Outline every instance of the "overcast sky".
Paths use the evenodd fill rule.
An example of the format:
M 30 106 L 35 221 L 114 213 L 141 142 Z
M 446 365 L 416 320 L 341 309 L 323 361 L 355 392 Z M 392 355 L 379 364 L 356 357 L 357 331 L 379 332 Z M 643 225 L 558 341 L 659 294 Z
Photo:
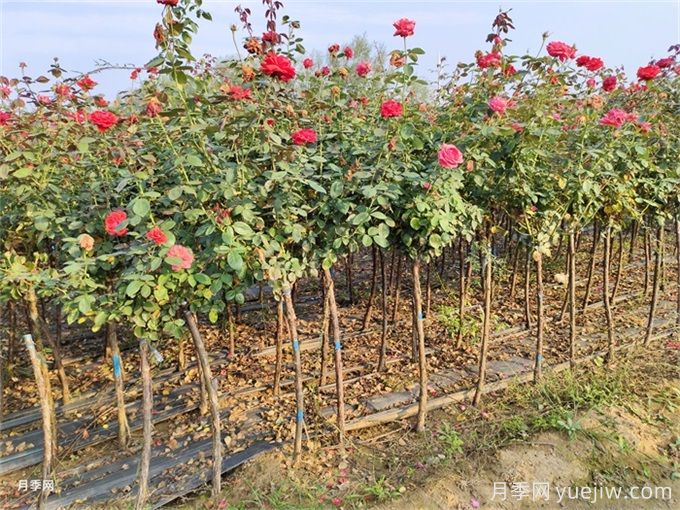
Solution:
M 307 49 L 323 49 L 333 42 L 346 43 L 356 34 L 365 34 L 371 39 L 385 43 L 388 49 L 400 47 L 401 41 L 392 36 L 392 22 L 402 16 L 416 20 L 416 34 L 408 43 L 424 48 L 427 54 L 422 69 L 432 69 L 439 53 L 450 62 L 471 61 L 476 48 L 489 48 L 484 39 L 499 8 L 510 9 L 517 30 L 510 35 L 513 41 L 509 51 L 519 53 L 538 51 L 543 31 L 551 32 L 551 38 L 575 44 L 580 52 L 602 57 L 609 65 L 623 65 L 630 74 L 654 56 L 662 56 L 670 45 L 680 43 L 680 0 L 610 1 L 440 1 L 283 0 L 286 14 L 302 22 L 302 33 Z M 47 70 L 53 58 L 58 56 L 64 68 L 81 72 L 93 68 L 98 58 L 114 63 L 142 65 L 155 55 L 152 31 L 163 7 L 152 0 L 0 0 L 0 75 L 17 76 L 19 62 L 28 63 L 27 73 L 35 77 Z M 228 1 L 206 0 L 203 5 L 213 14 L 213 22 L 203 22 L 194 46 L 194 54 L 230 55 L 234 53 L 229 26 L 239 22 L 233 8 L 240 3 L 251 7 L 256 34 L 264 31 L 261 0 Z M 101 85 L 98 90 L 110 95 L 128 86 L 128 73 L 110 72 L 97 78 Z

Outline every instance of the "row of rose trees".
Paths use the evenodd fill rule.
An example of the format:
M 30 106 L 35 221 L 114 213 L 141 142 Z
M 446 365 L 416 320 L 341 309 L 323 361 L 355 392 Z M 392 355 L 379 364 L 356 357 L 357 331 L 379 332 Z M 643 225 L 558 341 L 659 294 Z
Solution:
M 232 324 L 231 305 L 244 303 L 246 289 L 268 283 L 277 302 L 277 356 L 273 390 L 278 395 L 285 337 L 293 349 L 296 399 L 294 457 L 301 455 L 305 411 L 300 348 L 293 296 L 297 281 L 322 276 L 325 341 L 334 347 L 338 441 L 344 440 L 342 337 L 333 275 L 359 251 L 372 253 L 374 278 L 364 324 L 370 316 L 380 266 L 382 322 L 378 369 L 385 369 L 387 330 L 386 250 L 396 254 L 398 288 L 402 258 L 413 279 L 413 358 L 421 374 L 417 430 L 427 425 L 427 366 L 421 273 L 449 253 L 457 252 L 459 324 L 463 325 L 472 276 L 471 252 L 480 254 L 483 309 L 476 404 L 484 390 L 497 245 L 502 240 L 513 268 L 513 293 L 519 264 L 526 268 L 526 323 L 531 326 L 529 274 L 534 273 L 537 284 L 535 379 L 541 378 L 544 340 L 543 263 L 566 240 L 568 283 L 563 312 L 569 311 L 571 361 L 575 360 L 576 322 L 590 295 L 598 247 L 604 245 L 603 298 L 607 318 L 610 360 L 616 343 L 609 279 L 611 242 L 625 232 L 657 239 L 647 342 L 650 338 L 662 271 L 664 225 L 678 216 L 678 47 L 669 56 L 640 67 L 635 80 L 569 44 L 550 40 L 540 56 L 514 56 L 505 51 L 513 21 L 501 11 L 486 41 L 491 47 L 448 71 L 441 61 L 435 83 L 426 82 L 417 72 L 422 50 L 409 45 L 417 23 L 404 18 L 394 22 L 394 35 L 404 43 L 385 57 L 333 44 L 322 61 L 306 58 L 298 22 L 280 14 L 282 2 L 265 0 L 265 33 L 254 32 L 250 9 L 237 8 L 245 40 L 231 59 L 193 58 L 190 45 L 200 20 L 211 19 L 198 0 L 157 0 L 164 8 L 153 34 L 159 54 L 142 68 L 131 69 L 132 87 L 109 102 L 97 92 L 96 73 L 70 77 L 55 62 L 48 77 L 0 78 L 0 237 L 2 244 L 0 299 L 7 304 L 9 323 L 26 307 L 30 334 L 25 337 L 43 409 L 44 451 L 43 478 L 50 480 L 58 447 L 54 400 L 46 354 L 49 347 L 64 403 L 72 397 L 61 357 L 61 318 L 105 331 L 115 382 L 120 445 L 129 443 L 119 330 L 139 341 L 143 395 L 144 437 L 136 508 L 146 502 L 150 460 L 152 396 L 150 354 L 190 332 L 198 359 L 203 411 L 209 412 L 213 436 L 213 496 L 220 492 L 222 450 L 218 396 L 198 320 Z M 594 229 L 585 304 L 575 302 L 576 245 L 587 230 Z M 52 303 L 56 319 L 46 321 L 38 303 Z M 461 326 L 457 346 L 464 340 Z

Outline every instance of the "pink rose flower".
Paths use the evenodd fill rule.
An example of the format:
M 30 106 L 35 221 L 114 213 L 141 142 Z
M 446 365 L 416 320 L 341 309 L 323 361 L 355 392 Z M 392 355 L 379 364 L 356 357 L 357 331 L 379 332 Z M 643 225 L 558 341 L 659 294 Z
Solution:
M 455 168 L 463 162 L 463 154 L 455 145 L 451 144 L 442 144 L 439 150 L 438 155 L 438 161 L 440 166 L 444 168 Z
M 167 253 L 167 257 L 176 258 L 182 260 L 177 264 L 171 265 L 172 271 L 178 271 L 184 269 L 189 269 L 192 265 L 194 260 L 194 256 L 192 250 L 184 246 L 176 244 L 169 249 Z

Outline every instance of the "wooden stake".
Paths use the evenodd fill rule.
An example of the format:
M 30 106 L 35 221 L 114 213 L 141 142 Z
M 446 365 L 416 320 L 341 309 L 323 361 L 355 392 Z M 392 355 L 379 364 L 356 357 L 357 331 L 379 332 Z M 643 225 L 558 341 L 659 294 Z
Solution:
M 324 272 L 326 287 L 326 292 L 329 302 L 330 314 L 334 340 L 335 365 L 337 405 L 337 412 L 336 414 L 340 448 L 344 451 L 345 431 L 345 405 L 344 400 L 343 369 L 342 353 L 341 334 L 335 294 L 333 278 L 329 269 L 325 269 Z
M 148 489 L 152 436 L 152 409 L 153 405 L 152 384 L 152 379 L 149 361 L 149 346 L 146 340 L 140 340 L 139 346 L 140 352 L 140 367 L 142 379 L 142 390 L 143 442 L 138 474 L 138 492 L 134 510 L 143 510 L 145 506 L 148 495 Z
M 297 331 L 297 325 L 296 316 L 292 300 L 290 287 L 283 288 L 283 295 L 286 307 L 287 320 L 292 343 L 294 357 L 295 371 L 296 412 L 296 423 L 294 445 L 294 461 L 297 462 L 302 450 L 302 435 L 304 423 L 304 397 L 302 379 L 303 377 L 301 363 L 300 349 Z
M 382 294 L 381 305 L 382 309 L 381 340 L 378 365 L 377 370 L 382 371 L 386 370 L 386 359 L 387 337 L 387 288 L 386 270 L 383 250 L 380 248 L 379 253 L 381 273 L 381 286 Z
M 473 401 L 473 405 L 477 406 L 480 402 L 483 391 L 485 380 L 487 356 L 488 352 L 488 342 L 490 334 L 491 310 L 491 292 L 492 264 L 492 259 L 490 243 L 487 239 L 486 253 L 485 255 L 486 261 L 483 267 L 485 284 L 484 299 L 484 314 L 480 348 L 479 365 L 478 381 Z
M 536 352 L 534 370 L 534 382 L 539 382 L 542 375 L 543 349 L 544 335 L 544 290 L 542 264 L 542 253 L 536 252 L 535 260 L 537 289 L 537 324 L 536 347 Z
M 211 418 L 213 467 L 212 472 L 212 489 L 211 493 L 213 498 L 217 498 L 221 491 L 222 455 L 221 425 L 218 392 L 213 380 L 208 354 L 203 340 L 193 315 L 189 310 L 185 310 L 184 315 L 194 343 L 198 360 L 207 390 L 209 398 Z
M 428 387 L 427 366 L 425 348 L 425 338 L 423 318 L 422 296 L 420 280 L 420 261 L 417 256 L 413 261 L 412 271 L 413 281 L 414 305 L 415 303 L 416 328 L 418 343 L 418 355 L 419 377 L 420 390 L 419 397 L 419 407 L 416 430 L 420 432 L 424 431 L 427 409 Z
M 283 330 L 285 321 L 284 318 L 283 300 L 277 300 L 277 309 L 276 352 L 276 360 L 274 380 L 273 391 L 277 397 L 280 393 L 280 384 L 283 359 L 283 337 L 284 333 Z
M 596 261 L 596 253 L 599 242 L 600 234 L 599 222 L 595 222 L 593 229 L 593 240 L 590 253 L 590 261 L 587 281 L 584 298 L 582 303 L 581 312 L 584 314 L 589 303 L 590 293 L 591 291 Z
M 330 302 L 327 290 L 327 285 L 324 279 L 322 283 L 324 288 L 323 292 L 324 296 L 322 320 L 321 333 L 320 360 L 320 368 L 319 387 L 326 385 L 327 371 L 327 355 L 329 339 L 330 324 Z
M 530 330 L 532 326 L 532 316 L 530 306 L 530 284 L 531 262 L 531 251 L 528 245 L 526 248 L 525 268 L 524 289 L 524 307 L 525 325 L 527 330 Z
M 375 244 L 372 248 L 372 276 L 370 293 L 365 313 L 363 319 L 361 329 L 363 331 L 365 331 L 370 321 L 372 313 L 374 299 L 377 283 L 377 250 Z
M 459 308 L 459 325 L 456 342 L 456 349 L 461 349 L 463 344 L 465 315 L 466 297 L 466 293 L 467 289 L 465 271 L 465 257 L 466 251 L 465 244 L 465 240 L 461 238 L 459 241 Z
M 569 243 L 568 247 L 569 251 L 569 276 L 568 274 L 569 296 L 570 326 L 569 335 L 569 357 L 570 363 L 573 369 L 576 358 L 576 271 L 576 266 L 575 262 L 576 256 L 575 239 L 575 235 L 572 230 L 569 235 Z
M 611 226 L 608 225 L 605 232 L 604 241 L 604 253 L 603 276 L 603 301 L 607 325 L 608 351 L 607 364 L 612 363 L 614 356 L 614 325 L 611 307 L 609 281 L 611 245 Z
M 646 346 L 650 345 L 653 331 L 653 323 L 657 306 L 660 287 L 661 264 L 662 264 L 665 227 L 660 225 L 657 230 L 657 236 L 654 271 L 653 276 L 653 280 L 652 297 L 649 311 L 644 344 Z M 676 290 L 680 293 L 680 287 Z

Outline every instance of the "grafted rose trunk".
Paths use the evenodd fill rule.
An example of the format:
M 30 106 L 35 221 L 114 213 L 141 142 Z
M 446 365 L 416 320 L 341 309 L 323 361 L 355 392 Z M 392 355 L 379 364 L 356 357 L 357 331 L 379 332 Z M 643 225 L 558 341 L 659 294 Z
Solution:
M 31 335 L 24 335 L 24 340 L 28 354 L 30 359 L 38 389 L 41 411 L 43 430 L 43 451 L 42 480 L 53 480 L 53 468 L 52 464 L 53 460 L 54 448 L 49 447 L 57 440 L 53 435 L 53 431 L 55 427 L 54 418 L 54 411 L 52 407 L 51 390 L 49 379 L 44 376 L 48 372 L 45 370 L 46 362 L 43 352 L 38 353 L 35 344 Z M 38 501 L 38 509 L 44 508 L 45 502 L 50 490 L 45 488 L 45 484 L 41 484 L 41 490 Z
M 111 351 L 117 408 L 118 430 L 118 436 L 120 447 L 126 447 L 130 436 L 130 433 L 125 406 L 125 400 L 124 385 L 125 375 L 117 335 L 117 323 L 110 321 L 107 325 L 106 333 L 107 341 Z
M 294 461 L 298 460 L 302 450 L 302 437 L 304 422 L 304 396 L 302 378 L 302 371 L 300 349 L 297 331 L 297 321 L 292 298 L 290 287 L 283 289 L 283 296 L 286 307 L 286 312 L 289 331 L 291 338 L 294 357 L 295 371 L 296 412 L 295 417 L 296 422 L 294 444 Z
M 26 298 L 27 302 L 30 320 L 39 339 L 46 341 L 51 348 L 55 366 L 61 384 L 62 392 L 63 402 L 67 403 L 71 401 L 71 397 L 68 380 L 63 364 L 61 356 L 61 349 L 56 343 L 38 310 L 37 301 L 35 290 L 31 287 L 27 292 Z
M 335 293 L 334 283 L 330 269 L 325 269 L 324 272 L 326 288 L 326 293 L 329 304 L 329 308 L 334 342 L 334 352 L 337 408 L 336 415 L 336 420 L 338 431 L 338 438 L 341 449 L 344 449 L 345 433 L 345 422 L 344 383 L 341 336 Z

